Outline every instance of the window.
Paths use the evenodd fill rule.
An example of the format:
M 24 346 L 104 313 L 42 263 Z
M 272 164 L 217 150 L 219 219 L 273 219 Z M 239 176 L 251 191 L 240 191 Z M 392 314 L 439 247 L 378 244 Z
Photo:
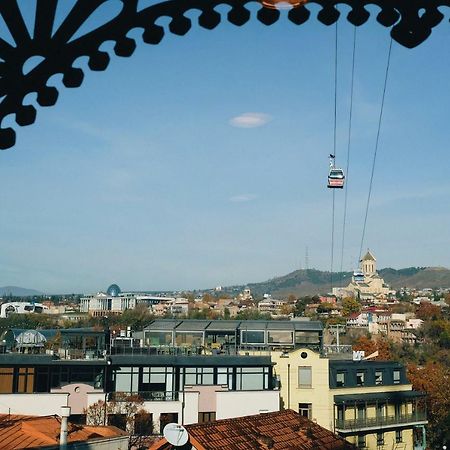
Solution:
M 337 408 L 337 420 L 339 421 L 343 421 L 345 417 L 345 412 L 344 405 L 338 405 Z
M 366 446 L 366 436 L 362 434 L 361 433 L 358 437 L 357 444 L 358 448 L 365 448 Z
M 232 368 L 220 368 L 220 366 L 217 370 L 217 385 L 226 385 L 231 391 L 232 387 L 232 372 L 233 372 Z
M 127 423 L 127 418 L 126 414 L 109 414 L 108 417 L 108 425 L 114 426 L 121 429 L 122 430 L 126 431 Z
M 185 385 L 214 385 L 214 375 L 213 368 L 185 368 Z
M 13 375 L 14 369 L 12 368 L 0 368 L 0 393 L 12 393 L 13 391 Z
M 150 413 L 143 412 L 135 415 L 134 422 L 134 434 L 140 436 L 148 436 L 153 434 L 153 415 Z
M 49 386 L 48 380 L 49 382 L 49 371 L 48 367 L 36 367 L 36 373 L 35 392 L 49 392 Z
M 393 383 L 396 384 L 400 384 L 400 370 L 394 370 L 393 373 Z
M 401 430 L 396 430 L 395 436 L 396 442 L 397 443 L 402 443 L 402 430 L 400 429 Z
M 241 334 L 241 340 L 242 344 L 264 344 L 265 342 L 265 332 L 263 331 L 242 331 Z
M 161 331 L 160 332 L 156 331 L 146 331 L 145 334 L 145 344 L 148 346 L 157 346 L 172 345 L 172 333 L 171 331 L 167 332 Z
M 188 347 L 193 346 L 202 346 L 203 344 L 203 332 L 176 332 L 176 336 L 175 340 L 177 346 L 184 346 Z
M 198 423 L 206 423 L 211 422 L 216 420 L 216 412 L 199 412 L 198 419 Z
M 18 372 L 17 393 L 33 393 L 34 382 L 34 378 L 35 368 L 19 368 Z
M 269 343 L 278 344 L 293 344 L 293 332 L 289 331 L 268 331 L 268 341 Z
M 172 387 L 173 369 L 170 367 L 144 367 L 142 370 L 142 383 L 138 391 L 171 391 Z
M 299 414 L 309 419 L 312 419 L 312 404 L 310 403 L 299 403 Z
M 311 388 L 312 386 L 312 370 L 311 366 L 302 366 L 298 368 L 298 387 L 301 388 Z
M 296 331 L 295 334 L 295 343 L 298 344 L 316 344 L 320 343 L 320 337 L 318 332 L 306 331 Z
M 358 371 L 356 375 L 357 385 L 358 386 L 364 386 L 364 379 L 365 375 L 364 371 Z
M 269 371 L 268 367 L 253 367 L 249 368 L 237 368 L 236 383 L 236 390 L 259 390 L 268 389 L 268 377 Z
M 379 446 L 384 445 L 384 433 L 377 432 L 377 445 Z
M 383 383 L 383 372 L 381 371 L 376 371 L 375 374 L 375 385 L 382 385 Z
M 138 384 L 139 374 L 139 368 L 135 367 L 122 367 L 114 370 L 115 384 L 115 391 L 120 392 L 138 392 L 139 388 Z
M 160 416 L 160 433 L 162 436 L 164 427 L 169 423 L 178 423 L 178 413 L 161 413 Z
M 345 385 L 345 372 L 337 372 L 336 377 L 336 386 L 339 387 L 344 387 Z
M 366 419 L 366 409 L 364 405 L 358 405 L 357 410 L 357 419 L 363 421 Z
M 377 418 L 382 419 L 385 417 L 386 413 L 386 405 L 384 404 L 378 404 L 376 414 L 377 414 Z

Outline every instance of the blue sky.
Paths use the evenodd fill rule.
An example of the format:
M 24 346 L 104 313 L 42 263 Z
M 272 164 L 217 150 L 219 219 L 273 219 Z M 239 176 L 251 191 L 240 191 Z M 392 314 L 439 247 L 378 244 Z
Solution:
M 333 144 L 333 73 L 334 29 L 312 19 L 299 28 L 284 18 L 268 28 L 254 19 L 240 29 L 226 22 L 210 32 L 195 25 L 184 38 L 168 33 L 158 47 L 142 44 L 139 29 L 130 33 L 139 43 L 132 58 L 113 57 L 106 72 L 86 72 L 81 89 L 61 89 L 56 107 L 38 110 L 37 124 L 18 130 L 17 146 L 0 154 L 1 203 L 0 244 L 0 285 L 18 285 L 50 292 L 85 292 L 103 289 L 115 281 L 124 289 L 187 289 L 261 281 L 305 266 L 305 250 L 308 246 L 310 266 L 326 270 L 330 268 L 331 192 L 326 189 L 327 159 Z M 449 25 L 441 24 L 426 43 L 411 51 L 394 43 L 369 219 L 364 246 L 373 250 L 381 267 L 449 266 L 450 223 L 448 146 L 450 131 L 448 120 L 450 60 L 446 52 L 450 36 Z M 354 270 L 358 254 L 390 34 L 372 18 L 358 32 L 353 125 L 344 270 Z M 338 135 L 336 160 L 344 167 L 346 160 L 352 37 L 352 25 L 339 21 Z M 339 269 L 344 192 L 336 193 L 336 231 L 335 270 Z M 61 86 L 61 77 L 54 76 L 49 84 Z M 82 58 L 75 64 L 86 69 L 87 61 Z M 112 43 L 101 48 L 111 52 Z

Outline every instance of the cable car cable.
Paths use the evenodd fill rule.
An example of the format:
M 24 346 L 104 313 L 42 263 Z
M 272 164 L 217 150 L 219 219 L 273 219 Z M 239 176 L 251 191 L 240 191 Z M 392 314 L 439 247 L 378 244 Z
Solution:
M 358 265 L 361 259 L 362 251 L 364 240 L 367 222 L 368 214 L 370 203 L 375 169 L 377 153 L 378 153 L 379 141 L 382 121 L 384 108 L 385 97 L 389 72 L 393 40 L 391 37 L 390 41 L 386 66 L 384 82 L 381 105 L 378 122 L 377 132 L 372 164 L 371 175 L 370 180 L 364 220 L 359 254 Z
M 335 39 L 334 78 L 334 121 L 333 144 L 333 151 L 334 159 L 336 158 L 337 128 L 337 95 L 338 73 L 338 21 L 336 21 L 335 26 Z M 331 294 L 333 287 L 333 276 L 334 254 L 334 239 L 335 217 L 335 189 L 333 189 L 332 202 L 332 212 L 331 235 L 331 251 L 330 274 L 330 280 Z
M 343 281 L 343 263 L 345 242 L 346 224 L 347 209 L 348 189 L 348 179 L 350 163 L 351 138 L 352 126 L 353 107 L 354 87 L 355 62 L 356 56 L 356 45 L 357 29 L 354 25 L 353 41 L 352 60 L 351 78 L 350 97 L 349 121 L 348 132 L 347 155 L 346 170 L 345 172 L 347 180 L 345 186 L 344 202 L 343 225 L 342 233 L 340 265 L 341 285 Z

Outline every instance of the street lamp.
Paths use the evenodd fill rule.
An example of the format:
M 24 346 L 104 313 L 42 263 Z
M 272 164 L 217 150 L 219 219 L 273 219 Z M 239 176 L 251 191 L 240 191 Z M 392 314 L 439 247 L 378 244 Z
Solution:
M 112 361 L 110 357 L 106 357 L 106 363 L 104 373 L 104 389 L 105 393 L 104 408 L 104 424 L 106 427 L 107 411 L 107 406 L 108 386 L 108 368 L 112 365 Z

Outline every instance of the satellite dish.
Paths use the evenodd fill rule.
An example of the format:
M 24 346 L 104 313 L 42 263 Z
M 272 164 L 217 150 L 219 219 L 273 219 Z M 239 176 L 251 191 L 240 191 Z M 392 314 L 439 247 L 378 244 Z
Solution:
M 188 442 L 189 436 L 187 430 L 181 425 L 174 423 L 169 423 L 164 427 L 163 432 L 164 436 L 168 442 L 176 447 L 180 447 L 184 445 Z

